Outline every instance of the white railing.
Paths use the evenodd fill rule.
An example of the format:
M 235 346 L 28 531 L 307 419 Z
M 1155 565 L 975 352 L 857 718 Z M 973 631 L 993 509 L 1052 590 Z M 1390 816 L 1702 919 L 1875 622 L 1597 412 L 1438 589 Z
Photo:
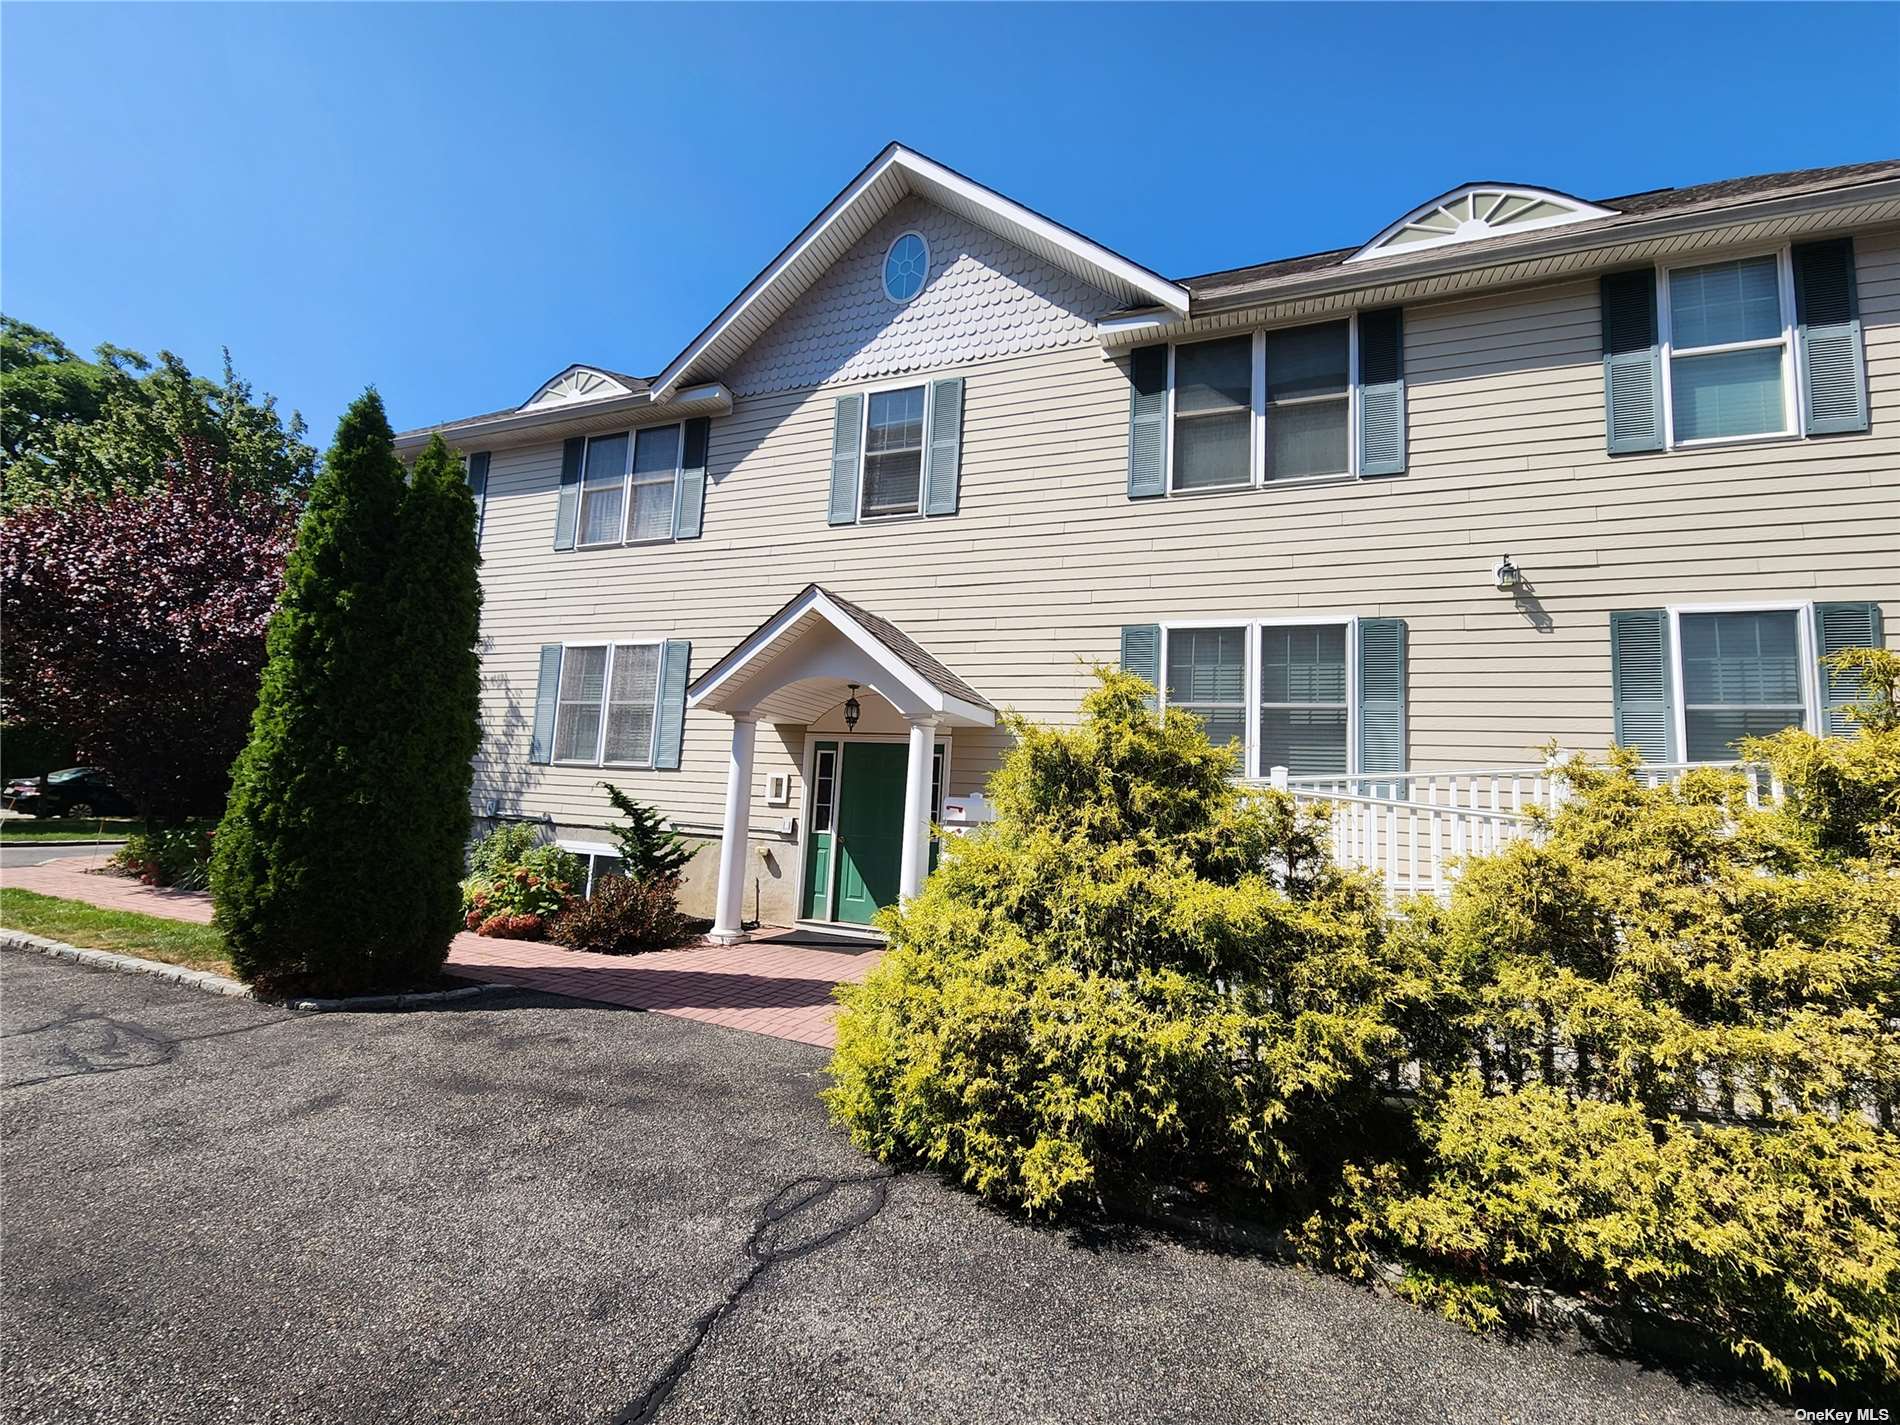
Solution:
M 1434 805 L 1369 796 L 1311 793 L 1294 790 L 1295 799 L 1329 807 L 1333 856 L 1340 864 L 1369 872 L 1384 883 L 1389 897 L 1396 899 L 1420 893 L 1443 897 L 1448 894 L 1461 857 L 1492 853 L 1509 842 L 1530 833 L 1535 825 L 1528 816 L 1508 811 Z
M 1402 773 L 1288 776 L 1284 768 L 1272 768 L 1267 784 L 1299 794 L 1348 795 L 1437 806 L 1520 813 L 1539 806 L 1553 810 L 1565 794 L 1558 763 L 1532 767 L 1415 770 Z M 1782 786 L 1765 765 L 1739 762 L 1644 763 L 1636 770 L 1637 779 L 1650 788 L 1677 781 L 1690 770 L 1711 769 L 1753 772 L 1744 789 L 1750 806 L 1779 802 Z
M 1516 838 L 1535 833 L 1537 824 L 1528 813 L 1534 808 L 1556 809 L 1566 793 L 1558 764 L 1532 767 L 1411 771 L 1401 774 L 1289 776 L 1285 768 L 1273 767 L 1266 785 L 1289 792 L 1297 801 L 1328 806 L 1334 859 L 1342 865 L 1365 870 L 1382 881 L 1393 900 L 1415 893 L 1446 897 L 1463 857 L 1491 853 Z M 1745 794 L 1749 807 L 1780 801 L 1781 783 L 1759 763 L 1645 763 L 1636 775 L 1649 788 L 1673 782 L 1698 767 L 1748 771 Z

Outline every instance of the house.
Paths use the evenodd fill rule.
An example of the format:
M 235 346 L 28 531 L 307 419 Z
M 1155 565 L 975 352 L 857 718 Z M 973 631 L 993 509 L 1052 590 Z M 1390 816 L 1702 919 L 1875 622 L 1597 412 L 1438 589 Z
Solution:
M 915 152 L 891 145 L 656 375 L 578 364 L 551 377 L 519 407 L 434 427 L 465 452 L 482 507 L 484 740 L 475 775 L 478 814 L 546 818 L 569 845 L 603 858 L 608 779 L 705 840 L 684 894 L 728 938 L 749 918 L 858 925 L 918 884 L 930 861 L 929 823 L 980 790 L 1008 744 L 999 713 L 1070 719 L 1094 664 L 1122 662 L 1245 750 L 1248 773 L 1415 800 L 1434 769 L 1537 766 L 1547 743 L 1599 751 L 1616 739 L 1660 764 L 1726 758 L 1735 737 L 1792 724 L 1837 727 L 1851 692 L 1818 669 L 1824 651 L 1882 640 L 1900 591 L 1900 160 L 1787 173 L 1589 201 L 1525 183 L 1473 182 L 1404 210 L 1362 246 L 1171 280 Z

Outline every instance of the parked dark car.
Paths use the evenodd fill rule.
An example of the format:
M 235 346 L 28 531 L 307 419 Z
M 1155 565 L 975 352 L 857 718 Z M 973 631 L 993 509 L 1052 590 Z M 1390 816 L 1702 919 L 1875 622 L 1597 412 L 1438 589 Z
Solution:
M 24 778 L 9 782 L 0 792 L 0 806 L 38 817 L 61 817 L 124 816 L 132 814 L 134 808 L 114 787 L 107 773 L 100 768 L 80 767 L 60 770 L 48 774 L 44 779 Z

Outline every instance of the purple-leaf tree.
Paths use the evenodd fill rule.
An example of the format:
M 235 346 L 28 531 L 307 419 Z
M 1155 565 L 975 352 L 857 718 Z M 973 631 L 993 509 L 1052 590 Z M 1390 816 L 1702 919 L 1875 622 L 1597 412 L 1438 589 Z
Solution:
M 245 744 L 265 656 L 265 639 L 299 512 L 293 498 L 241 490 L 206 449 L 187 446 L 159 486 L 98 501 L 78 500 L 18 510 L 0 528 L 0 652 L 6 666 L 0 706 L 4 719 L 58 727 L 72 736 L 82 762 L 107 768 L 121 790 L 146 814 L 163 820 L 221 812 L 232 761 Z

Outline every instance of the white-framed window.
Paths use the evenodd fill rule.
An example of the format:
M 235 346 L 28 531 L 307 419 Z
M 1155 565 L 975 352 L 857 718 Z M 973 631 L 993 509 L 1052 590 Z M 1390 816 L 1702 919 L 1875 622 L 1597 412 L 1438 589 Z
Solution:
M 651 767 L 661 645 L 655 642 L 631 643 L 564 645 L 558 686 L 552 760 L 558 764 Z
M 1659 268 L 1657 286 L 1667 437 L 1670 447 L 1725 441 L 1794 436 L 1801 430 L 1798 383 L 1795 374 L 1794 294 L 1790 249 L 1784 247 L 1772 252 Z
M 922 488 L 928 421 L 928 385 L 918 384 L 871 391 L 866 394 L 860 475 L 859 519 L 866 520 L 895 516 L 918 516 L 922 511 Z
M 1309 617 L 1162 623 L 1161 704 L 1196 714 L 1215 743 L 1237 741 L 1243 745 L 1245 776 L 1266 777 L 1273 766 L 1285 766 L 1293 776 L 1356 773 L 1356 616 L 1318 615 Z
M 675 424 L 588 438 L 583 464 L 577 544 L 581 547 L 665 541 L 674 537 L 684 427 Z
M 625 867 L 616 847 L 600 843 L 559 840 L 556 845 L 582 859 L 586 868 L 582 893 L 584 898 L 591 899 L 601 881 L 610 876 L 625 876 Z
M 1766 602 L 1715 606 L 1676 606 L 1669 609 L 1675 654 L 1677 742 L 1686 761 L 1727 761 L 1736 755 L 1734 744 L 1741 737 L 1772 734 L 1790 726 L 1818 728 L 1820 694 L 1812 636 L 1812 604 Z
M 815 752 L 810 830 L 814 833 L 828 833 L 833 829 L 837 776 L 837 751 L 835 747 L 826 747 Z
M 922 234 L 913 230 L 905 232 L 896 237 L 887 249 L 882 266 L 882 284 L 886 300 L 896 304 L 907 304 L 921 292 L 927 280 L 929 265 L 928 243 Z
M 630 437 L 625 432 L 613 435 L 590 437 L 587 442 L 582 476 L 578 544 L 584 546 L 619 543 L 624 535 L 626 468 Z
M 1303 480 L 1349 478 L 1360 475 L 1357 433 L 1361 386 L 1353 379 L 1358 363 L 1358 316 L 1175 344 L 1170 347 L 1169 494 L 1266 486 Z
M 1285 766 L 1293 776 L 1348 773 L 1351 708 L 1348 698 L 1349 626 L 1341 622 L 1310 624 L 1263 624 L 1259 630 L 1259 715 L 1257 764 L 1262 775 L 1273 766 Z

